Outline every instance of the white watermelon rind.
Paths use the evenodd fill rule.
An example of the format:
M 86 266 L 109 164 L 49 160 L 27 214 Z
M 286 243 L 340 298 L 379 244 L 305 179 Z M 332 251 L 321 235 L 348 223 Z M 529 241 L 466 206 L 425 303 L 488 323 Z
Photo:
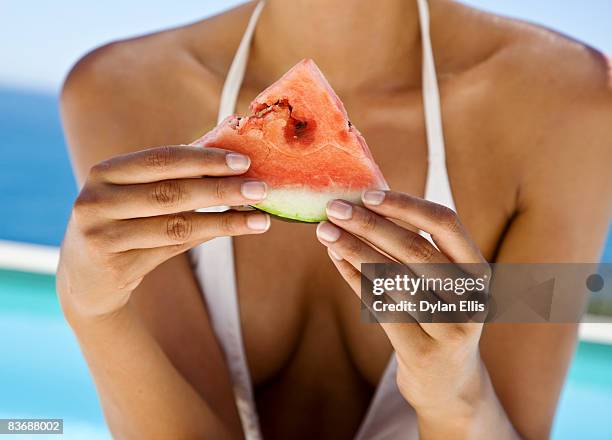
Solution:
M 345 200 L 356 203 L 360 203 L 361 197 L 361 191 L 344 191 L 332 190 L 320 192 L 306 188 L 289 188 L 285 189 L 270 189 L 265 200 L 259 204 L 251 205 L 255 208 L 286 220 L 310 223 L 318 223 L 327 220 L 326 207 L 328 202 L 335 199 Z

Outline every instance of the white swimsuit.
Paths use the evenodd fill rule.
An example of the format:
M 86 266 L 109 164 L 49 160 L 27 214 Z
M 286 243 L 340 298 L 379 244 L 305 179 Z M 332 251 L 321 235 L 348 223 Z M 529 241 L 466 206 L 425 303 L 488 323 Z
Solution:
M 191 253 L 194 269 L 206 302 L 213 329 L 224 353 L 232 381 L 235 397 L 246 440 L 262 439 L 241 332 L 232 241 L 231 237 L 220 237 L 197 247 Z M 422 67 L 424 111 L 428 146 L 428 168 L 425 195 L 426 199 L 455 208 L 446 168 L 444 143 L 438 87 L 429 31 L 429 12 L 427 0 L 417 0 L 422 40 L 423 63 Z M 356 440 L 384 439 L 389 440 L 418 438 L 417 428 L 414 410 L 408 405 L 399 393 L 395 380 L 397 364 L 393 354 L 387 366 L 356 436 Z M 254 9 L 227 76 L 222 92 L 218 118 L 219 122 L 233 113 L 247 65 L 250 44 L 258 18 L 264 5 L 262 0 Z M 354 319 L 359 319 L 359 314 L 356 310 Z

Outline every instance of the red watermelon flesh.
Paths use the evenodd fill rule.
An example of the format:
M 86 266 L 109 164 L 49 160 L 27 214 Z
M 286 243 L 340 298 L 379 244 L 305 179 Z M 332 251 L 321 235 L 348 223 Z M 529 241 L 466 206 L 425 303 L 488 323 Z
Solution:
M 251 167 L 244 176 L 265 181 L 268 186 L 268 195 L 264 201 L 254 206 L 259 209 L 284 218 L 308 222 L 318 222 L 326 219 L 325 208 L 328 201 L 336 198 L 359 202 L 362 191 L 366 189 L 388 189 L 387 185 L 361 134 L 349 121 L 344 106 L 314 62 L 306 58 L 289 70 L 286 74 L 256 97 L 249 107 L 253 115 L 246 117 L 230 116 L 193 144 L 204 147 L 219 147 L 248 155 L 251 159 Z

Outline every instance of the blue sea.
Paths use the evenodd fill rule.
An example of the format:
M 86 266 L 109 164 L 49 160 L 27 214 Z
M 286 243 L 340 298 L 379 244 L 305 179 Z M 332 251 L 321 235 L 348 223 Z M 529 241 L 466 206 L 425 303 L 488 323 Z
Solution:
M 0 205 L 9 210 L 0 223 L 0 239 L 28 242 L 49 245 L 56 245 L 60 243 L 73 201 L 77 193 L 68 158 L 62 132 L 58 107 L 58 98 L 54 94 L 11 89 L 0 87 Z M 603 261 L 612 263 L 612 236 L 606 245 Z
M 0 239 L 26 242 L 49 245 L 58 245 L 61 241 L 72 203 L 77 193 L 64 143 L 59 116 L 57 96 L 50 94 L 0 88 L 0 205 L 6 210 L 0 223 Z

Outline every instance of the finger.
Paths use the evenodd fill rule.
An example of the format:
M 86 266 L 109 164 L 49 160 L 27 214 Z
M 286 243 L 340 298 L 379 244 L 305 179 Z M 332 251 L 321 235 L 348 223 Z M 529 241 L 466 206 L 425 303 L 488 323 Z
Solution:
M 102 246 L 112 252 L 123 252 L 134 249 L 141 249 L 174 246 L 192 242 L 203 242 L 219 236 L 232 236 L 264 233 L 270 228 L 270 218 L 268 214 L 257 212 L 246 212 L 228 211 L 223 213 L 210 213 L 188 212 L 161 216 L 118 221 L 110 224 L 100 231 L 90 231 L 89 238 L 95 240 L 105 241 Z
M 118 254 L 126 263 L 126 268 L 132 272 L 131 279 L 137 280 L 142 278 L 162 263 L 199 245 L 209 240 L 207 239 L 195 239 L 182 243 L 178 243 L 160 247 L 141 249 L 132 249 Z M 212 213 L 203 213 L 203 215 L 208 215 L 216 217 L 221 217 L 232 213 L 227 212 L 222 214 Z M 262 216 L 265 216 L 268 227 L 270 223 L 269 215 L 261 213 L 256 213 Z M 247 218 L 254 213 L 234 213 L 245 215 Z M 260 225 L 257 229 L 263 229 Z M 222 226 L 219 230 L 223 230 Z M 219 222 L 222 224 L 226 222 Z
M 344 229 L 363 238 L 392 257 L 405 264 L 418 263 L 449 263 L 448 259 L 423 237 L 390 221 L 365 208 L 340 200 L 334 200 L 327 205 L 327 213 L 330 221 Z
M 155 248 L 145 249 L 135 249 L 124 252 L 118 255 L 122 258 L 125 263 L 126 270 L 130 271 L 129 280 L 137 280 L 141 279 L 161 264 L 168 260 L 193 248 L 203 243 L 204 239 L 200 241 L 192 241 L 185 243 Z
M 92 168 L 90 175 L 92 179 L 118 184 L 146 183 L 162 180 L 207 176 L 218 176 L 237 175 L 246 172 L 250 165 L 250 158 L 241 154 L 215 148 L 204 148 L 182 145 L 151 148 L 115 157 L 98 164 Z
M 393 263 L 394 261 L 376 250 L 371 246 L 357 237 L 337 227 L 333 224 L 329 222 L 321 222 L 317 227 L 316 233 L 319 241 L 330 249 L 333 255 L 345 260 L 357 270 L 361 272 L 361 263 Z
M 387 323 L 383 322 L 378 324 L 380 324 L 389 338 L 396 351 L 401 350 L 406 350 L 411 351 L 411 344 L 422 343 L 426 342 L 429 338 L 428 334 L 415 322 Z M 341 258 L 328 247 L 328 253 L 330 258 L 340 274 L 349 285 L 354 292 L 361 298 L 362 278 L 362 274 L 351 264 L 347 261 Z M 372 304 L 368 305 L 362 300 L 362 304 L 369 310 L 372 317 L 377 320 L 378 313 L 372 310 Z M 408 321 L 412 319 L 407 313 L 404 318 Z
M 467 263 L 481 263 L 485 262 L 479 250 L 461 223 L 456 213 L 452 210 L 442 205 L 405 194 L 391 191 L 376 191 L 366 191 L 362 196 L 363 203 L 369 209 L 385 217 L 397 219 L 414 226 L 430 234 L 434 242 L 443 253 L 454 262 Z
M 338 227 L 326 222 L 320 224 L 317 232 L 320 239 L 370 279 L 374 277 L 393 280 L 396 276 L 414 278 L 422 276 L 424 280 L 440 281 L 429 283 L 432 287 L 423 288 L 407 297 L 405 292 L 388 291 L 385 296 L 393 301 L 409 300 L 415 304 L 429 303 L 436 304 L 440 302 L 458 304 L 463 297 L 443 290 L 444 284 L 442 280 L 460 278 L 467 276 L 457 265 L 453 264 L 430 243 L 418 234 L 400 227 L 392 222 L 366 209 L 340 201 L 332 201 L 328 206 L 328 215 L 330 220 L 342 227 L 344 231 Z M 357 234 L 407 266 L 401 265 L 384 256 L 352 234 Z M 415 312 L 410 312 L 413 318 L 425 326 L 431 315 Z M 374 267 L 362 266 L 361 263 L 387 263 L 387 267 L 378 267 L 376 275 L 372 274 Z M 452 316 L 440 313 L 433 318 L 450 320 Z M 462 314 L 453 319 L 466 319 Z M 338 217 L 344 217 L 341 221 Z M 403 313 L 399 316 L 407 316 Z
M 328 247 L 328 253 L 335 261 L 350 265 L 362 278 L 362 283 L 359 288 L 351 279 L 350 285 L 362 300 L 364 305 L 370 307 L 375 299 L 372 285 L 376 278 L 392 278 L 400 272 L 404 274 L 409 272 L 406 266 L 397 263 L 385 255 L 380 253 L 367 243 L 355 236 L 338 228 L 329 222 L 321 222 L 317 228 L 317 234 L 319 241 Z M 391 292 L 385 292 L 385 301 L 397 303 L 403 299 L 403 293 Z M 373 315 L 378 316 L 376 311 L 372 310 Z M 364 283 L 368 286 L 363 292 Z M 404 316 L 404 320 L 410 317 Z
M 361 288 L 362 278 L 361 272 L 350 263 L 331 248 L 327 248 L 328 254 L 334 264 L 341 275 L 349 285 L 356 295 L 361 299 Z
M 448 237 L 445 248 L 439 239 L 436 243 L 442 251 L 455 256 L 461 263 L 451 262 L 444 253 L 439 252 L 430 242 L 420 235 L 379 216 L 369 209 L 353 206 L 351 220 L 337 220 L 333 216 L 334 212 L 346 218 L 347 206 L 352 206 L 345 202 L 333 201 L 330 205 L 328 211 L 330 219 L 344 228 L 363 236 L 377 246 L 386 251 L 391 246 L 395 246 L 388 253 L 408 265 L 417 275 L 421 275 L 430 280 L 455 279 L 471 278 L 476 275 L 490 279 L 490 268 L 461 225 L 454 212 L 443 206 L 403 194 L 390 192 L 380 192 L 386 196 L 379 207 L 389 204 L 381 214 L 388 216 L 423 229 L 423 223 L 414 223 L 406 212 L 410 213 L 410 207 L 404 203 L 404 198 L 409 201 L 414 201 L 417 205 L 421 202 L 425 203 L 425 210 L 433 211 L 440 210 L 450 216 L 448 222 L 440 224 L 430 219 L 432 227 L 439 231 L 439 235 L 433 235 L 434 240 L 438 237 Z M 432 283 L 436 286 L 421 293 L 426 301 L 436 301 L 440 299 L 447 303 L 457 306 L 467 298 L 461 294 L 450 293 L 444 290 L 441 283 Z M 438 314 L 437 319 L 455 320 L 468 319 L 466 314 Z M 361 228 L 375 235 L 381 242 L 376 241 L 360 232 Z M 449 225 L 454 222 L 455 226 L 446 229 L 444 225 Z M 477 298 L 482 292 L 471 292 Z M 351 223 L 350 227 L 344 225 L 347 221 Z M 356 223 L 356 229 L 352 229 L 352 223 Z M 433 264 L 413 264 L 415 263 L 435 263 Z M 388 229 L 388 233 L 381 232 Z
M 406 266 L 396 262 L 372 248 L 368 243 L 328 222 L 321 222 L 317 228 L 317 236 L 320 242 L 327 246 L 329 255 L 340 269 L 348 264 L 356 271 L 359 278 L 366 277 L 362 282 L 366 282 L 369 287 L 364 293 L 361 289 L 364 285 L 358 283 L 355 277 L 345 278 L 349 284 L 362 300 L 366 307 L 371 308 L 374 300 L 382 297 L 374 298 L 372 284 L 376 278 L 385 278 L 394 279 L 396 275 L 401 276 L 405 275 L 414 276 Z M 376 310 L 370 310 L 374 315 L 393 322 L 404 322 L 408 321 L 413 322 L 409 312 L 380 312 Z M 385 301 L 397 303 L 406 298 L 404 292 L 385 291 Z M 352 272 L 345 268 L 342 275 L 350 276 Z M 381 264 L 386 264 L 386 266 L 375 266 L 376 263 Z M 412 296 L 407 298 L 413 300 Z
M 126 219 L 140 217 L 148 217 L 187 211 L 214 206 L 234 206 L 258 203 L 266 197 L 267 188 L 264 182 L 235 177 L 212 177 L 208 178 L 167 180 L 150 183 L 131 185 L 106 185 L 98 189 L 98 195 L 93 201 L 102 215 L 108 218 L 119 219 Z

